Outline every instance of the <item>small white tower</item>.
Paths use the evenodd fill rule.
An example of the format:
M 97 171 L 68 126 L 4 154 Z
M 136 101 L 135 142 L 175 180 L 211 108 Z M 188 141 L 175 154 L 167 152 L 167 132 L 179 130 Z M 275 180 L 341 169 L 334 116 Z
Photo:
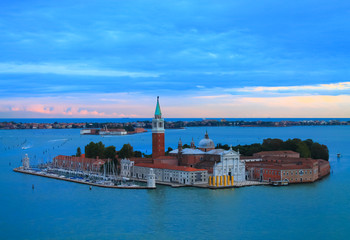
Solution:
M 147 187 L 152 188 L 156 188 L 155 177 L 155 175 L 153 171 L 153 168 L 150 168 L 150 169 L 147 180 Z
M 28 154 L 25 154 L 25 156 L 22 160 L 23 169 L 29 169 L 30 168 L 29 163 L 29 159 Z

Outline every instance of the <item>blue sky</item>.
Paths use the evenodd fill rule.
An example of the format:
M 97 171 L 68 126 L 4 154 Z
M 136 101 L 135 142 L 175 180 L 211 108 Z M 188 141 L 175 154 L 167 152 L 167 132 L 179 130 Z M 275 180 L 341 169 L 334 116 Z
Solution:
M 163 112 L 166 117 L 350 117 L 350 1 L 248 1 L 153 1 L 118 0 L 110 1 L 0 1 L 0 117 L 151 117 L 154 110 L 156 97 L 160 95 Z

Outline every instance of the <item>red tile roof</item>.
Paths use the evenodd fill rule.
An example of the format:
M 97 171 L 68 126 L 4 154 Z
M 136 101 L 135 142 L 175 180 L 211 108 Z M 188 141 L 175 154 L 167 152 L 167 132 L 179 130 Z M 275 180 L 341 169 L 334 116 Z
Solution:
M 177 159 L 177 157 L 173 156 L 160 156 L 154 159 L 157 160 L 170 160 Z
M 317 163 L 318 161 L 314 159 L 308 158 L 286 158 L 271 157 L 267 158 L 264 158 L 265 161 L 253 162 L 248 162 L 246 163 L 246 167 L 256 167 L 274 169 L 282 169 L 280 170 L 289 169 L 300 169 L 313 168 L 314 163 Z M 274 160 L 279 160 L 278 162 L 272 161 Z
M 282 150 L 278 151 L 262 151 L 255 154 L 267 154 L 271 155 L 282 154 L 297 154 L 299 153 L 294 151 L 288 150 Z
M 135 164 L 135 166 L 142 167 L 154 168 L 161 169 L 165 169 L 181 171 L 193 172 L 196 171 L 208 171 L 205 169 L 198 169 L 190 167 L 182 166 L 176 166 L 165 164 L 158 164 L 142 163 L 138 163 L 140 164 Z

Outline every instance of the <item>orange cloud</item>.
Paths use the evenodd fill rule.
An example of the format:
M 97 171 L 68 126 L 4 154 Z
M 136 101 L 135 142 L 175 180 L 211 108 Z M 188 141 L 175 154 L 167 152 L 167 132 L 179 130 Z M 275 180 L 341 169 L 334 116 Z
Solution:
M 220 95 L 216 98 L 174 97 L 165 97 L 161 99 L 161 105 L 165 118 L 196 117 L 208 118 L 213 117 L 233 118 L 252 117 L 342 117 L 346 118 L 350 116 L 350 95 L 340 95 L 336 96 L 326 95 L 299 96 L 257 97 L 226 95 Z M 121 103 L 101 101 L 97 101 L 93 103 L 89 99 L 64 97 L 56 98 L 32 98 L 28 99 L 24 98 L 5 100 L 0 103 L 0 117 L 5 117 L 11 112 L 12 116 L 43 117 L 98 117 L 102 118 L 135 117 L 153 117 L 155 100 L 141 95 L 141 97 L 125 98 L 125 102 Z M 92 99 L 99 99 L 95 97 L 88 96 Z

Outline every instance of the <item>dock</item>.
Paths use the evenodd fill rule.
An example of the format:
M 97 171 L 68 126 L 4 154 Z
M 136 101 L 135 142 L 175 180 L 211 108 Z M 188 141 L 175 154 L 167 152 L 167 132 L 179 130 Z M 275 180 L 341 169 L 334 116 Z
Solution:
M 46 174 L 42 173 L 39 173 L 34 171 L 26 170 L 20 168 L 16 168 L 12 170 L 15 172 L 32 175 L 60 180 L 77 183 L 82 184 L 99 187 L 105 188 L 124 189 L 155 189 L 155 187 L 139 186 L 125 186 L 107 185 L 89 182 L 87 182 L 75 179 L 65 178 L 60 177 Z
M 244 181 L 242 182 L 235 182 L 234 185 L 220 186 L 208 186 L 209 189 L 219 189 L 236 188 L 244 187 L 255 186 L 266 185 L 270 185 L 272 184 L 267 182 L 251 181 Z
M 156 184 L 168 186 L 175 188 L 184 187 L 193 187 L 193 185 L 188 185 L 177 183 L 168 182 L 156 181 Z M 131 178 L 129 179 L 137 182 L 145 182 L 146 184 L 147 180 L 143 179 L 135 178 Z

